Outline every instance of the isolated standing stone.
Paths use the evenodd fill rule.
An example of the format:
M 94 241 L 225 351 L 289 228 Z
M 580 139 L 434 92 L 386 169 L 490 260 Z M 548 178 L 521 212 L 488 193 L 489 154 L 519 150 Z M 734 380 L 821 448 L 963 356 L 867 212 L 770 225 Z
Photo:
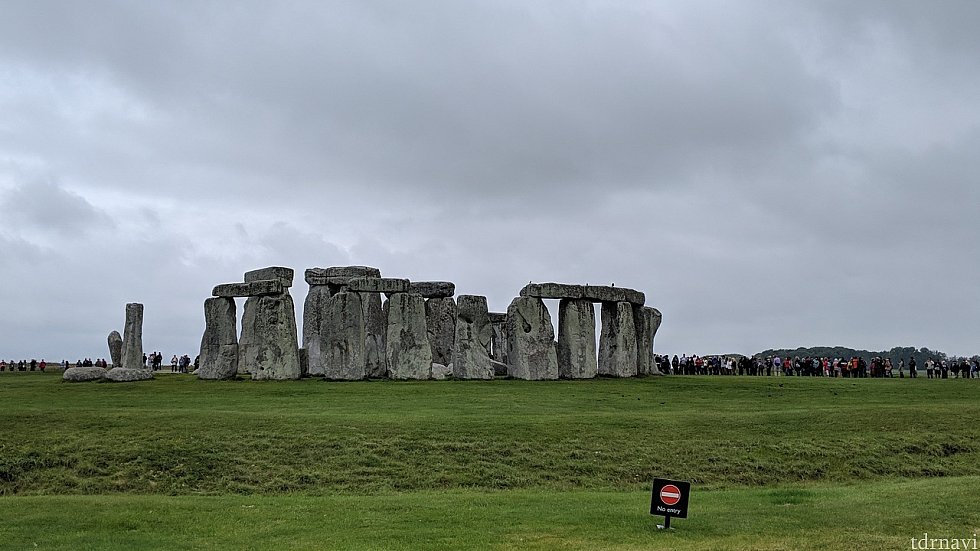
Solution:
M 636 330 L 634 322 L 632 305 L 626 301 L 613 303 L 603 302 L 601 309 L 601 328 L 598 359 L 598 374 L 619 377 L 628 377 L 637 375 L 637 353 Z
M 126 318 L 123 336 L 122 367 L 115 367 L 106 372 L 106 379 L 115 382 L 123 382 L 153 379 L 153 372 L 143 365 L 142 335 L 143 305 L 139 303 L 128 303 L 126 307 Z
M 457 317 L 452 361 L 454 378 L 461 379 L 493 379 L 494 371 L 490 364 L 490 350 L 491 330 L 488 315 L 487 300 L 485 296 L 467 295 L 459 295 L 457 303 Z
M 593 378 L 597 375 L 597 363 L 595 339 L 595 314 L 593 302 L 583 299 L 562 299 L 559 304 L 559 329 L 557 354 L 558 360 L 559 377 L 572 379 Z
M 655 360 L 654 343 L 656 334 L 662 322 L 662 314 L 657 308 L 649 308 L 650 324 L 650 336 L 651 358 L 651 366 L 650 373 L 655 374 L 661 374 L 658 365 Z
M 325 378 L 333 380 L 358 380 L 366 378 L 364 343 L 365 345 L 365 328 L 360 294 L 352 292 L 341 292 L 327 299 L 326 315 L 321 329 L 324 334 L 325 350 L 321 349 L 321 357 L 326 357 L 323 367 Z
M 118 331 L 112 331 L 108 336 L 108 344 L 112 366 L 110 367 L 122 367 L 122 356 L 123 340 Z
M 451 297 L 444 298 L 431 298 L 425 301 L 425 310 L 428 338 L 434 363 L 448 366 L 452 361 L 453 348 L 456 328 L 457 308 L 455 300 Z
M 324 342 L 326 337 L 323 321 L 326 315 L 327 302 L 331 295 L 330 289 L 323 285 L 311 285 L 304 303 L 303 322 L 302 347 L 306 348 L 309 362 L 307 374 L 311 376 L 324 376 L 325 351 L 321 350 L 321 346 Z
M 653 340 L 662 318 L 660 312 L 655 308 L 633 305 L 634 322 L 636 327 L 637 359 L 637 375 L 659 374 L 659 370 L 654 357 Z
M 508 374 L 513 378 L 533 380 L 558 379 L 557 357 L 554 340 L 554 329 L 546 306 L 540 298 L 532 297 L 517 297 L 510 304 L 507 311 L 508 363 Z
M 370 378 L 382 378 L 386 376 L 387 371 L 384 340 L 386 325 L 382 310 L 382 299 L 380 294 L 374 293 L 362 293 L 360 297 L 365 331 L 364 344 L 364 352 L 366 376 Z
M 233 298 L 213 297 L 205 300 L 204 308 L 205 314 L 205 331 L 201 341 L 200 354 L 200 361 L 197 374 L 200 379 L 229 379 L 236 376 L 238 369 L 238 348 L 236 306 Z
M 427 379 L 431 377 L 432 354 L 427 335 L 424 299 L 419 294 L 403 293 L 395 293 L 386 301 L 387 309 L 386 353 L 389 372 L 392 379 Z
M 251 374 L 253 380 L 276 380 L 299 379 L 302 375 L 298 355 L 297 336 L 293 300 L 287 292 L 279 295 L 252 297 L 246 301 L 242 319 L 242 332 L 239 344 L 240 354 L 240 368 Z

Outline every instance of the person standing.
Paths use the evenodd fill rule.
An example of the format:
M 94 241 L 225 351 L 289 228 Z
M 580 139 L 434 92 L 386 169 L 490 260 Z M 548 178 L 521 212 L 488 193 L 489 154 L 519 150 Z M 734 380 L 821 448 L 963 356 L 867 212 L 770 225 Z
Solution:
M 916 378 L 917 376 L 916 366 L 916 362 L 914 357 L 910 357 L 908 362 L 910 374 L 910 378 Z

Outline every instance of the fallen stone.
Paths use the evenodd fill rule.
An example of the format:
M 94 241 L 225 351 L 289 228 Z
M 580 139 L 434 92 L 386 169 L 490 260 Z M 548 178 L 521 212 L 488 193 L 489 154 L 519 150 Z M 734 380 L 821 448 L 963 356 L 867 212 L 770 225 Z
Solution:
M 559 304 L 559 331 L 557 349 L 559 378 L 576 379 L 594 378 L 597 374 L 597 363 L 595 339 L 595 314 L 593 302 L 583 299 L 562 299 Z
M 107 340 L 112 364 L 112 367 L 122 367 L 122 356 L 123 340 L 118 331 L 112 331 L 108 336 Z
M 304 303 L 303 320 L 302 347 L 307 350 L 308 361 L 307 376 L 324 376 L 324 363 L 325 359 L 321 345 L 325 342 L 326 335 L 323 329 L 323 321 L 326 315 L 327 302 L 331 296 L 330 289 L 324 286 L 315 286 L 311 285 Z
M 199 366 L 197 371 L 198 379 L 214 379 L 218 380 L 234 378 L 238 371 L 238 348 L 236 306 L 233 298 L 213 297 L 205 300 L 204 308 L 205 314 L 205 331 L 201 341 Z
M 420 294 L 424 298 L 445 298 L 452 297 L 455 293 L 455 284 L 451 282 L 439 281 L 423 281 L 419 282 L 410 282 L 409 288 L 408 292 Z
M 250 271 L 244 274 L 244 282 L 249 283 L 266 280 L 278 280 L 284 288 L 288 288 L 292 286 L 294 275 L 294 270 L 286 267 L 269 267 Z
M 632 304 L 625 302 L 614 303 L 604 302 L 601 308 L 601 328 L 598 359 L 598 374 L 616 377 L 629 377 L 637 375 L 637 353 L 636 330 L 633 318 Z
M 467 295 L 460 295 L 457 300 L 457 316 L 452 360 L 453 368 L 453 377 L 457 379 L 492 379 L 495 375 L 490 363 L 490 353 L 491 330 L 488 315 L 487 300 L 485 296 Z
M 99 367 L 71 367 L 63 372 L 63 380 L 67 382 L 84 382 L 98 380 L 102 380 L 106 378 L 107 369 Z
M 281 282 L 277 280 L 261 280 L 245 283 L 235 283 L 221 284 L 214 287 L 212 291 L 212 296 L 217 297 L 233 298 L 238 297 L 252 297 L 272 295 L 278 295 L 284 293 L 284 288 Z
M 386 324 L 382 308 L 382 299 L 380 294 L 374 293 L 361 293 L 362 314 L 364 321 L 365 333 L 364 352 L 366 376 L 370 378 L 384 378 L 387 374 L 384 339 L 386 328 Z
M 431 367 L 431 379 L 436 380 L 444 380 L 450 377 L 453 373 L 453 368 L 451 365 L 447 366 L 442 364 L 437 363 L 433 363 Z
M 387 300 L 386 356 L 390 377 L 394 379 L 428 379 L 431 375 L 432 353 L 428 340 L 425 313 L 425 301 L 420 295 L 407 293 L 396 293 Z
M 445 365 L 452 363 L 452 358 L 456 327 L 457 307 L 455 300 L 451 297 L 444 298 L 432 298 L 425 301 L 425 310 L 427 330 L 427 335 L 434 363 Z
M 389 293 L 403 293 L 409 291 L 410 281 L 407 279 L 389 278 L 360 277 L 349 280 L 348 286 L 351 291 L 364 292 Z
M 325 338 L 325 350 L 321 349 L 321 357 L 325 359 L 323 366 L 325 378 L 332 380 L 360 380 L 366 377 L 364 345 L 365 341 L 365 328 L 360 294 L 351 292 L 341 292 L 327 299 L 326 315 L 322 328 Z
M 299 379 L 302 375 L 298 355 L 297 336 L 293 300 L 287 292 L 279 295 L 251 297 L 246 301 L 242 319 L 242 330 L 239 344 L 240 356 L 239 369 L 251 374 L 253 380 L 278 380 Z
M 583 297 L 585 290 L 584 286 L 580 285 L 553 283 L 550 282 L 546 283 L 528 283 L 520 292 L 520 296 L 525 296 L 550 299 L 578 299 Z
M 558 379 L 558 370 L 554 330 L 547 308 L 541 299 L 536 297 L 517 297 L 509 304 L 506 329 L 508 341 L 509 376 L 519 379 L 535 380 Z
M 133 369 L 122 367 L 109 369 L 105 375 L 106 380 L 114 382 L 128 382 L 150 380 L 154 378 L 152 370 L 143 368 Z

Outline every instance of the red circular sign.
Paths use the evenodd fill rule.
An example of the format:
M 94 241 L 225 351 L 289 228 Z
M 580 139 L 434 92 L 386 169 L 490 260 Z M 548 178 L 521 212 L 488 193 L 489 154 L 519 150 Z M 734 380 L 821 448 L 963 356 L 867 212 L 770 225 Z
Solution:
M 681 499 L 681 493 L 678 487 L 672 484 L 668 484 L 663 487 L 660 492 L 660 498 L 663 504 L 669 506 L 677 504 Z

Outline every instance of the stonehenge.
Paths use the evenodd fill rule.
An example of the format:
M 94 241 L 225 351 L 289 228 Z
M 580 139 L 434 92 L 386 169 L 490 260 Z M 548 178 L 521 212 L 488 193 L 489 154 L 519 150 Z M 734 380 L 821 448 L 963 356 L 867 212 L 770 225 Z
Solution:
M 122 336 L 115 330 L 108 335 L 107 340 L 108 346 L 110 353 L 110 358 L 112 363 L 112 367 L 122 367 L 122 353 L 123 341 Z
M 499 376 L 528 380 L 587 379 L 599 376 L 628 377 L 658 374 L 653 352 L 654 339 L 663 317 L 657 309 L 645 305 L 645 293 L 625 287 L 547 282 L 526 284 L 504 312 L 489 312 L 487 296 L 456 294 L 456 285 L 447 281 L 411 281 L 405 278 L 383 277 L 379 269 L 367 266 L 341 266 L 305 269 L 304 278 L 309 288 L 303 304 L 301 344 L 297 342 L 297 328 L 292 297 L 293 269 L 275 266 L 246 272 L 241 282 L 216 285 L 205 303 L 205 331 L 201 345 L 200 379 L 223 379 L 249 373 L 253 380 L 297 379 L 307 376 L 339 381 L 385 378 L 400 380 L 447 379 L 492 379 Z M 240 335 L 236 336 L 235 298 L 245 298 Z M 545 300 L 558 301 L 557 331 Z M 596 303 L 601 314 L 597 330 Z

